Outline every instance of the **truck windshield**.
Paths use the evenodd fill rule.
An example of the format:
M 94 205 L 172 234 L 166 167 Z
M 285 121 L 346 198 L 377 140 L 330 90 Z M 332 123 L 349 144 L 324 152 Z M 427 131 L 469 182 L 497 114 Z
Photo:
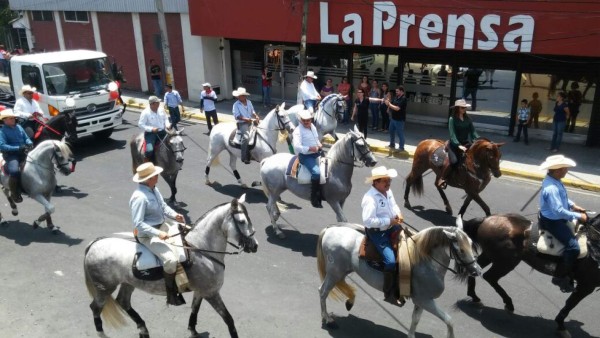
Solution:
M 110 65 L 107 58 L 97 58 L 99 59 L 79 60 L 66 62 L 47 64 L 42 66 L 49 96 L 50 95 L 69 95 L 106 89 L 108 84 L 114 80 Z

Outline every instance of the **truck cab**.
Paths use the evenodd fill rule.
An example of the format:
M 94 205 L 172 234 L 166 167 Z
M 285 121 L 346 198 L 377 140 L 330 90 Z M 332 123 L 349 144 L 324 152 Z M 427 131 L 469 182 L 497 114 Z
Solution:
M 37 88 L 39 98 L 38 102 L 46 114 L 54 116 L 65 110 L 74 110 L 78 122 L 77 133 L 78 137 L 93 135 L 100 138 L 109 138 L 115 127 L 122 124 L 123 104 L 115 93 L 116 87 L 113 70 L 106 54 L 97 51 L 81 50 L 63 51 L 15 56 L 10 59 L 10 83 L 13 93 L 18 93 L 22 86 L 27 84 Z M 66 102 L 68 98 L 73 98 L 74 106 L 68 106 Z

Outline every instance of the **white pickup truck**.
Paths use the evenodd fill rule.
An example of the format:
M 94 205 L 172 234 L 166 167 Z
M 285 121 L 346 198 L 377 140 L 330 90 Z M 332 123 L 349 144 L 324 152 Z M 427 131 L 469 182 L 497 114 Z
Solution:
M 13 93 L 17 93 L 23 85 L 30 85 L 37 88 L 37 98 L 42 110 L 50 116 L 54 116 L 66 110 L 74 110 L 78 122 L 77 133 L 78 137 L 93 135 L 98 138 L 104 139 L 110 137 L 114 128 L 122 123 L 122 116 L 124 112 L 124 106 L 116 92 L 117 88 L 114 69 L 106 54 L 97 51 L 81 50 L 64 51 L 13 56 L 10 60 L 10 85 Z

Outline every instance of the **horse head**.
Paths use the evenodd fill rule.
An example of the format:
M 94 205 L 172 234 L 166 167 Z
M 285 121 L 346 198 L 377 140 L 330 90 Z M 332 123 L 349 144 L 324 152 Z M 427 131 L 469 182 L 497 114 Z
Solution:
M 454 227 L 449 227 L 448 229 L 444 229 L 443 232 L 446 236 L 449 242 L 450 255 L 455 261 L 455 269 L 457 270 L 457 274 L 459 278 L 471 276 L 480 276 L 482 273 L 482 269 L 476 261 L 477 261 L 475 246 L 473 242 L 469 237 L 462 229 Z
M 71 167 L 71 163 L 73 159 L 72 153 L 69 147 L 66 143 L 54 140 L 52 140 L 53 146 L 53 160 L 55 165 L 63 175 L 67 176 L 72 173 Z
M 238 242 L 238 244 L 245 252 L 250 253 L 250 252 L 255 253 L 258 248 L 258 243 L 254 236 L 255 232 L 251 221 L 248 216 L 246 208 L 244 204 L 245 200 L 245 193 L 238 199 L 233 199 L 231 203 L 229 212 L 230 216 L 226 218 L 225 222 L 227 223 L 228 228 L 227 232 L 229 237 Z
M 496 143 L 484 138 L 480 138 L 471 146 L 467 152 L 467 157 L 470 157 L 474 165 L 484 168 L 488 168 L 492 172 L 493 176 L 497 178 L 501 176 L 500 166 L 501 152 L 499 148 L 506 143 Z
M 372 167 L 376 165 L 377 161 L 372 153 L 368 144 L 362 133 L 361 134 L 355 125 L 354 130 L 350 130 L 348 134 L 351 140 L 352 148 L 353 160 L 357 160 L 362 162 L 368 167 Z
M 295 127 L 294 127 L 293 123 L 292 123 L 287 111 L 285 109 L 285 102 L 283 102 L 275 108 L 275 113 L 277 118 L 278 128 L 280 130 L 286 130 L 289 134 L 293 133 Z
M 64 115 L 64 119 L 65 127 L 64 136 L 67 141 L 71 142 L 76 141 L 78 137 L 77 132 L 77 130 L 78 122 L 74 111 L 68 111 L 63 113 Z
M 330 117 L 338 121 L 342 121 L 346 108 L 346 101 L 344 96 L 340 94 L 330 94 L 321 101 L 319 105 L 319 111 L 321 111 Z
M 168 136 L 165 143 L 167 144 L 171 152 L 175 155 L 175 159 L 177 163 L 181 165 L 184 160 L 184 152 L 186 148 L 183 142 L 183 138 L 181 136 L 181 131 L 172 130 L 168 130 L 167 133 Z

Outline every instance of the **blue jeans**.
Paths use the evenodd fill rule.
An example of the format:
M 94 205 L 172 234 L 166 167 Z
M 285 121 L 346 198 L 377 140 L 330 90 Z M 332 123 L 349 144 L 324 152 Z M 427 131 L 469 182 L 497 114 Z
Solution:
M 156 96 L 162 99 L 161 97 L 163 85 L 162 84 L 162 80 L 160 79 L 152 79 L 153 86 L 154 88 L 154 92 Z
M 25 159 L 25 154 L 19 151 L 20 152 L 4 152 L 3 157 L 6 162 L 5 167 L 10 177 L 20 177 L 20 172 L 19 165 L 21 161 Z
M 552 220 L 540 215 L 539 224 L 540 228 L 549 232 L 559 241 L 565 246 L 562 256 L 566 265 L 572 266 L 575 262 L 580 253 L 580 247 L 574 235 L 571 230 L 567 225 L 565 220 Z
M 300 154 L 298 155 L 300 163 L 308 168 L 311 173 L 311 180 L 314 181 L 319 181 L 320 179 L 320 169 L 319 164 L 317 160 L 319 156 L 318 152 L 313 154 Z
M 271 90 L 271 86 L 263 86 L 262 88 L 263 100 L 263 104 L 266 105 L 270 105 L 271 103 L 271 95 L 270 97 Z
M 168 107 L 170 117 L 169 118 L 170 121 L 172 125 L 175 130 L 178 130 L 177 125 L 177 124 L 181 119 L 180 115 L 179 106 L 175 107 Z
M 404 133 L 404 129 L 405 121 L 391 119 L 390 122 L 389 128 L 390 138 L 390 147 L 395 147 L 395 137 L 397 133 L 399 140 L 399 149 L 400 151 L 404 151 L 405 141 Z
M 305 99 L 304 104 L 305 109 L 309 110 L 314 111 L 314 107 L 316 103 L 316 100 L 306 100 Z
M 564 130 L 566 125 L 566 121 L 562 121 L 558 122 L 554 121 L 553 124 L 553 134 L 551 144 L 551 149 L 554 150 L 554 149 L 558 150 L 561 144 Z
M 153 159 L 154 151 L 154 145 L 159 139 L 163 139 L 166 135 L 166 131 L 162 130 L 161 130 L 156 133 L 148 132 L 144 132 L 144 137 L 146 144 L 146 150 L 144 154 L 144 156 L 148 159 Z
M 372 128 L 380 129 L 379 128 L 379 108 L 380 104 L 378 103 L 370 103 L 369 106 L 372 116 Z
M 366 233 L 368 238 L 369 238 L 383 258 L 384 270 L 387 271 L 393 271 L 396 269 L 396 265 L 394 252 L 392 248 L 392 244 L 390 240 L 391 234 L 395 231 L 399 230 L 399 226 L 393 226 L 388 229 L 384 231 L 376 231 L 371 229 L 367 229 Z

